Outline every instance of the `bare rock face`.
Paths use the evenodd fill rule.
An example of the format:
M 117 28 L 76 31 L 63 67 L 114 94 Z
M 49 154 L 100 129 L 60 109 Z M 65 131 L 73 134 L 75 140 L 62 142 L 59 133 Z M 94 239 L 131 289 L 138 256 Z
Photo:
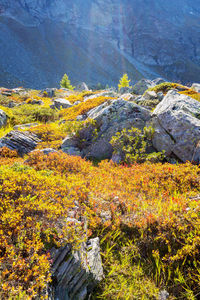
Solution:
M 71 245 L 67 245 L 60 249 L 52 249 L 52 257 L 54 261 L 52 266 L 53 282 L 53 286 L 50 287 L 49 292 L 49 299 L 54 300 L 54 299 L 61 300 L 83 300 L 90 295 L 93 289 L 104 277 L 102 263 L 100 253 L 99 238 L 90 239 L 88 242 L 82 244 L 81 249 L 77 251 L 72 251 Z
M 66 70 L 74 85 L 84 81 L 92 85 L 98 83 L 114 85 L 118 82 L 120 76 L 125 70 L 134 82 L 142 78 L 154 79 L 160 76 L 172 81 L 179 80 L 186 82 L 200 82 L 200 54 L 199 37 L 200 3 L 194 0 L 176 0 L 172 1 L 160 0 L 82 0 L 1 0 L 0 7 L 0 85 L 9 86 L 20 85 L 42 89 L 47 86 L 57 86 Z
M 173 90 L 168 92 L 168 93 L 164 98 L 157 106 L 153 113 L 153 125 L 155 129 L 155 133 L 153 141 L 154 146 L 158 151 L 165 150 L 168 155 L 173 154 L 177 157 L 184 162 L 189 161 L 200 162 L 200 102 L 197 101 L 188 96 L 180 94 Z

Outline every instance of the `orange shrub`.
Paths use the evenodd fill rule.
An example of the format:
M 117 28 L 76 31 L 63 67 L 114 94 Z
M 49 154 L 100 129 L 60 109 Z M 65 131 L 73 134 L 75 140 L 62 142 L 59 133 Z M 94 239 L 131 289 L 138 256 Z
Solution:
M 87 100 L 87 101 L 66 109 L 61 110 L 60 115 L 62 117 L 66 120 L 70 121 L 76 120 L 76 118 L 80 115 L 87 113 L 90 110 L 100 105 L 105 102 L 106 102 L 110 100 L 114 100 L 114 98 L 101 96 L 96 98 Z
M 1 285 L 0 298 L 3 299 L 22 297 L 25 299 L 31 299 L 37 297 L 43 298 L 43 291 L 47 284 L 51 280 L 50 271 L 50 259 L 49 250 L 54 246 L 60 246 L 63 242 L 74 241 L 76 235 L 72 228 L 68 227 L 66 223 L 67 210 L 73 206 L 73 202 L 79 197 L 71 190 L 71 184 L 58 175 L 54 175 L 48 172 L 37 172 L 32 168 L 17 164 L 15 164 L 11 167 L 1 167 L 0 172 L 0 252 L 0 260 L 1 268 L 0 277 Z

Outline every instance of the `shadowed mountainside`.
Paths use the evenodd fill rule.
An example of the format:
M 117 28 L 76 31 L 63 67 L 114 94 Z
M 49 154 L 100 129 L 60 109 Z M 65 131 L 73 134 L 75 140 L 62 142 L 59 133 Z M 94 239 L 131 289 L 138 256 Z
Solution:
M 163 0 L 133 0 L 129 1 L 113 0 L 93 0 L 79 1 L 54 0 L 48 1 L 18 0 L 14 1 L 8 0 L 0 0 L 0 41 L 1 45 L 0 52 L 0 85 L 11 86 L 22 85 L 37 88 L 42 88 L 46 86 L 56 86 L 65 71 L 75 84 L 81 81 L 85 81 L 91 84 L 98 82 L 116 84 L 121 74 L 126 71 L 135 81 L 142 77 L 153 78 L 161 76 L 171 80 L 180 80 L 184 82 L 200 81 L 200 45 L 199 41 L 200 21 L 200 6 L 195 1 L 179 0 L 170 3 Z

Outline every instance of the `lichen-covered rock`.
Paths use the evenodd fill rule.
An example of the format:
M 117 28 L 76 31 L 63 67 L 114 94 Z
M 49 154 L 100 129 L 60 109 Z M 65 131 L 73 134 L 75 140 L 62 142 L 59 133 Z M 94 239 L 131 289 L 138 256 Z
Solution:
M 200 162 L 200 103 L 192 98 L 188 96 L 180 94 L 172 89 L 165 97 L 157 106 L 153 113 L 153 120 L 156 133 L 153 140 L 154 147 L 159 151 L 164 150 L 169 154 L 172 153 L 182 161 L 184 162 L 189 161 L 194 161 L 198 163 Z
M 103 279 L 103 270 L 101 258 L 100 253 L 99 238 L 89 239 L 86 243 L 82 243 L 80 250 L 73 251 L 71 245 L 67 245 L 60 249 L 52 249 L 51 253 L 53 261 L 52 269 L 53 279 L 53 284 L 49 290 L 49 299 L 66 300 L 83 300 L 90 295 L 95 285 Z
M 27 132 L 16 131 L 18 130 L 14 130 L 10 132 L 6 135 L 6 136 L 0 139 L 0 147 L 6 147 L 12 150 L 16 150 L 19 154 L 19 155 L 23 155 L 28 153 L 35 149 L 37 146 L 37 144 L 41 141 L 35 134 L 25 131 Z

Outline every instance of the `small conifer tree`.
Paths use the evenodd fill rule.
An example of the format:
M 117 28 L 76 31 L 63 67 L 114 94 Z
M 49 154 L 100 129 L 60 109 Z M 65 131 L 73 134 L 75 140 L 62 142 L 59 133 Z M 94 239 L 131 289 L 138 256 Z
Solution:
M 60 87 L 62 88 L 66 88 L 70 90 L 73 90 L 75 87 L 72 86 L 70 81 L 67 75 L 68 74 L 64 74 L 64 75 L 61 81 L 60 82 Z
M 123 74 L 123 75 L 119 82 L 118 87 L 119 90 L 122 88 L 126 87 L 131 88 L 131 85 L 130 87 L 129 82 L 132 81 L 128 79 L 128 75 L 127 74 Z

